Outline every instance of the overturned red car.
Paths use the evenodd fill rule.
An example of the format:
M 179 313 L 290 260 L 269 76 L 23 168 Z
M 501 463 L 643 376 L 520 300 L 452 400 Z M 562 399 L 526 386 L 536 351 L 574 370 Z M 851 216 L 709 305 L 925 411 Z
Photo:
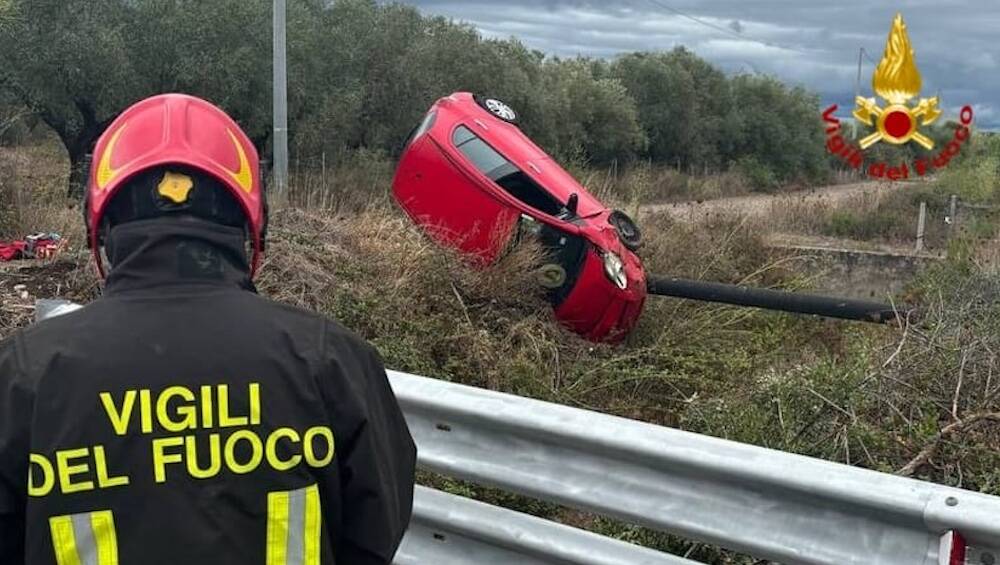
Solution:
M 545 288 L 559 320 L 574 331 L 593 341 L 619 341 L 633 328 L 643 308 L 647 292 L 646 274 L 635 250 L 640 246 L 640 231 L 625 213 L 607 208 L 534 143 L 517 126 L 517 114 L 503 102 L 466 93 L 456 93 L 437 101 L 411 136 L 402 155 L 393 182 L 394 197 L 405 212 L 437 241 L 458 249 L 483 264 L 492 263 L 525 237 L 538 237 L 549 257 L 540 271 L 539 283 Z

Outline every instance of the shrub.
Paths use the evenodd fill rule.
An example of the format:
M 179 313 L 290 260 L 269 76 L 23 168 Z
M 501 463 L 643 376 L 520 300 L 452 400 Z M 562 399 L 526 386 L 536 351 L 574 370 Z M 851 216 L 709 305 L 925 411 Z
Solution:
M 762 163 L 756 158 L 752 156 L 747 156 L 740 159 L 737 163 L 736 168 L 747 180 L 754 192 L 774 192 L 780 185 L 778 178 L 772 169 Z

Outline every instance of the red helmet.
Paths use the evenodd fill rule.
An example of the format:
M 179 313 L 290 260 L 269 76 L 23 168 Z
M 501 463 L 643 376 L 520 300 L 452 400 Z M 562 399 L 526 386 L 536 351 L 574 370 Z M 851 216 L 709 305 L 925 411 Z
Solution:
M 145 99 L 133 105 L 118 116 L 98 140 L 93 156 L 86 197 L 86 219 L 89 241 L 101 277 L 105 274 L 100 252 L 100 228 L 107 206 L 118 190 L 137 174 L 154 167 L 171 164 L 192 167 L 216 178 L 238 201 L 247 218 L 253 250 L 251 277 L 257 272 L 263 251 L 266 222 L 266 207 L 262 190 L 258 152 L 241 128 L 223 111 L 205 100 L 182 94 L 164 94 Z

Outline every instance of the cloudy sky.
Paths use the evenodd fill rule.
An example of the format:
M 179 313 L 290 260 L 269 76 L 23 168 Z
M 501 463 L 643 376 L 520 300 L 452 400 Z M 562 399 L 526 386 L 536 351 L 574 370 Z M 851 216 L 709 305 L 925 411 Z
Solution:
M 881 58 L 893 17 L 898 10 L 904 16 L 923 79 L 923 96 L 940 95 L 947 118 L 954 118 L 963 104 L 973 104 L 978 127 L 1000 131 L 1000 1 L 994 0 L 658 0 L 506 0 L 502 2 L 462 2 L 451 0 L 406 0 L 426 13 L 445 16 L 474 24 L 484 36 L 502 38 L 515 36 L 531 47 L 559 56 L 587 55 L 609 58 L 626 51 L 671 49 L 682 44 L 729 73 L 767 73 L 819 92 L 825 105 L 839 103 L 843 115 L 853 103 L 859 48 L 863 48 L 875 62 Z M 865 95 L 871 96 L 872 61 L 863 57 L 861 88 Z

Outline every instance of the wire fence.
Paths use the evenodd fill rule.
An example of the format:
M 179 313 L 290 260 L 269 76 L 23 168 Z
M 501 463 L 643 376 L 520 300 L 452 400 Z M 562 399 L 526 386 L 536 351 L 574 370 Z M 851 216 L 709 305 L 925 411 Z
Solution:
M 313 210 L 340 210 L 357 211 L 385 201 L 389 196 L 393 172 L 393 162 L 384 155 L 376 152 L 359 152 L 347 155 L 330 155 L 323 153 L 319 155 L 293 156 L 289 165 L 289 181 L 286 193 L 273 192 L 268 195 L 272 204 L 286 205 Z M 264 170 L 269 172 L 270 166 L 265 161 Z M 268 187 L 274 186 L 269 177 Z

